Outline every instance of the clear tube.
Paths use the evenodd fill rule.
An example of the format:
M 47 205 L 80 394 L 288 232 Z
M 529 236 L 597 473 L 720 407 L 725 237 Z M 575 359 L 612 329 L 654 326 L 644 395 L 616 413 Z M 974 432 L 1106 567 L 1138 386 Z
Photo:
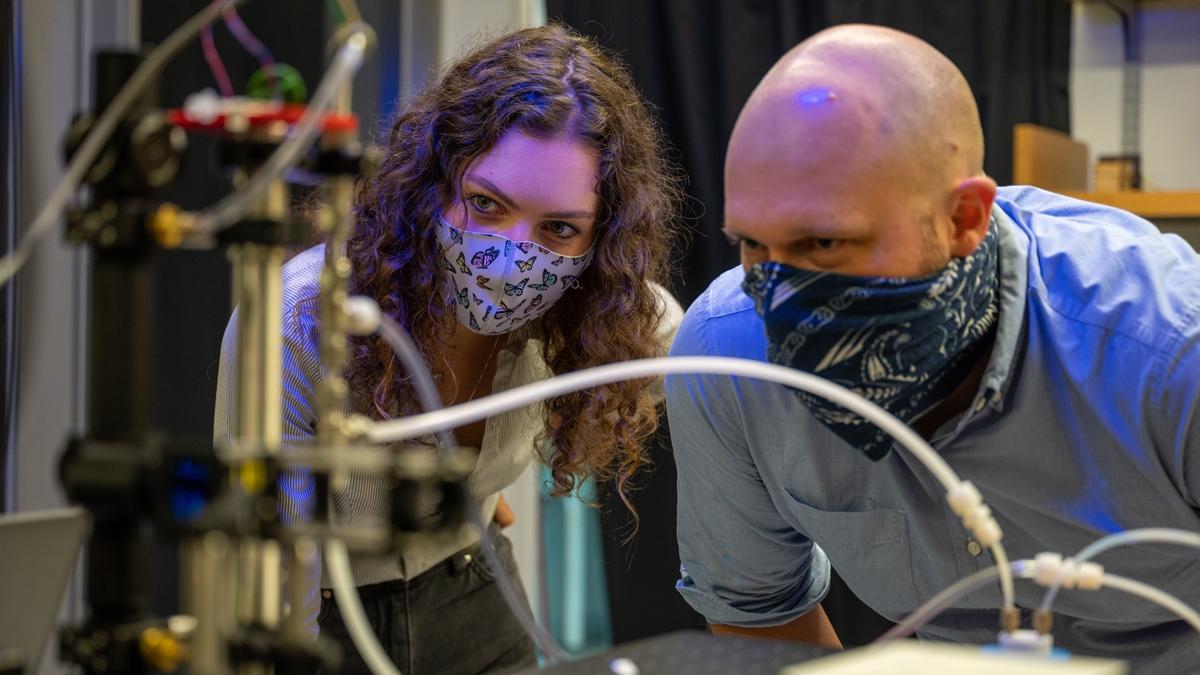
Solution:
M 16 250 L 0 261 L 0 285 L 4 284 L 16 274 L 27 260 L 38 243 L 50 232 L 85 175 L 124 116 L 130 110 L 147 86 L 162 70 L 168 61 L 227 9 L 234 7 L 246 0 L 228 0 L 211 4 L 173 32 L 158 46 L 152 50 L 97 120 L 95 125 L 70 161 L 62 179 L 26 232 Z
M 469 510 L 473 523 L 480 531 L 480 547 L 487 563 L 494 572 L 498 588 L 516 618 L 551 664 L 568 661 L 569 656 L 547 631 L 539 626 L 495 550 L 494 540 L 479 508 Z M 402 326 L 385 314 L 380 313 L 379 334 L 390 346 L 414 381 L 414 388 L 422 407 L 427 410 L 443 409 L 443 403 L 427 364 L 416 345 Z M 339 599 L 339 608 L 343 613 L 361 611 L 361 603 L 343 609 L 339 597 L 353 592 L 357 603 L 354 582 L 352 578 L 342 581 L 342 587 L 334 587 Z M 367 649 L 383 651 L 368 626 L 366 633 L 352 638 L 361 651 L 360 639 L 372 643 Z M 457 446 L 451 426 L 439 431 L 439 439 L 445 449 Z M 376 674 L 396 672 L 393 670 L 381 671 L 376 670 Z M 331 569 L 331 582 L 335 578 Z M 347 576 L 349 570 L 347 557 Z M 364 614 L 362 620 L 367 622 Z
M 1170 528 L 1141 528 L 1112 534 L 1095 541 L 1080 550 L 1073 558 L 1076 562 L 1085 562 L 1114 547 L 1137 543 L 1170 543 L 1200 548 L 1200 533 Z M 1056 584 L 1049 587 L 1044 595 L 1040 608 L 1049 612 L 1061 586 Z
M 381 311 L 378 331 L 380 335 L 388 344 L 400 360 L 403 367 L 413 380 L 415 392 L 424 410 L 438 410 L 444 407 L 435 382 L 424 359 L 415 343 L 404 328 L 392 318 Z M 438 430 L 438 437 L 442 448 L 455 448 L 457 444 L 451 428 Z
M 493 571 L 499 590 L 515 616 L 543 654 L 549 666 L 570 661 L 570 656 L 557 642 L 550 633 L 538 624 L 524 598 L 517 589 L 506 568 L 495 551 L 495 547 L 488 524 L 484 523 L 480 508 L 469 509 L 474 525 L 480 530 L 480 547 L 489 566 Z
M 350 33 L 336 54 L 292 133 L 271 155 L 243 186 L 197 216 L 196 229 L 207 235 L 212 235 L 237 221 L 251 206 L 262 191 L 288 168 L 296 163 L 318 135 L 324 113 L 332 107 L 343 86 L 361 66 L 368 41 L 368 35 L 364 26 Z
M 1102 585 L 1136 595 L 1154 603 L 1172 612 L 1188 623 L 1195 630 L 1200 634 L 1200 615 L 1177 598 L 1153 586 L 1117 575 L 1105 573 L 1102 579 Z
M 872 645 L 881 645 L 898 639 L 902 639 L 914 633 L 956 601 L 988 583 L 993 579 L 1000 575 L 1001 566 L 997 565 L 980 570 L 964 578 L 944 589 L 874 641 Z M 1032 560 L 1018 560 L 1008 565 L 1013 574 L 1023 574 Z
M 576 371 L 451 407 L 395 420 L 366 423 L 363 432 L 371 442 L 384 443 L 410 439 L 441 429 L 456 427 L 557 396 L 591 387 L 625 380 L 672 374 L 712 374 L 748 377 L 790 386 L 830 400 L 865 418 L 894 438 L 928 468 L 949 493 L 962 481 L 952 469 L 917 433 L 879 406 L 843 387 L 811 374 L 776 365 L 738 358 L 693 356 L 635 360 Z M 1014 607 L 1011 570 L 1001 565 L 1001 590 L 1005 609 Z M 998 541 L 991 549 L 998 564 L 1007 559 L 1007 555 Z

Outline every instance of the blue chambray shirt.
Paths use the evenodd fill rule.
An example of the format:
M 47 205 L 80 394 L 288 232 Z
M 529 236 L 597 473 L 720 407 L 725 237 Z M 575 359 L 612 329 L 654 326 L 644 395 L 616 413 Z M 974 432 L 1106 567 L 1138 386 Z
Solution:
M 1001 312 L 994 348 L 972 407 L 937 430 L 929 441 L 959 474 L 977 485 L 1004 531 L 1004 543 L 1011 559 L 1030 558 L 1045 550 L 1071 554 L 1105 534 L 1152 525 L 1200 532 L 1200 258 L 1185 242 L 1128 213 L 1030 188 L 1001 188 L 991 218 L 1000 235 Z M 678 590 L 710 622 L 752 627 L 783 625 L 811 609 L 827 593 L 830 563 L 859 598 L 894 622 L 958 579 L 994 563 L 949 510 L 937 481 L 905 451 L 897 449 L 875 464 L 814 419 L 790 391 L 769 383 L 712 376 L 667 377 L 666 390 L 679 483 L 678 534 L 682 567 Z M 1144 673 L 1200 672 L 1200 637 L 1164 609 L 1114 590 L 1062 592 L 1056 602 L 1055 643 L 1073 652 L 1129 659 Z M 743 271 L 739 267 L 722 274 L 688 310 L 671 355 L 723 355 L 765 360 L 766 340 L 760 319 L 740 287 Z M 1200 608 L 1200 551 L 1157 544 L 1118 548 L 1097 558 L 1108 570 L 1159 587 Z M 996 641 L 999 588 L 990 586 L 964 598 L 921 631 L 920 637 L 980 644 Z M 1044 589 L 1018 580 L 1016 600 L 1021 608 L 1037 607 Z

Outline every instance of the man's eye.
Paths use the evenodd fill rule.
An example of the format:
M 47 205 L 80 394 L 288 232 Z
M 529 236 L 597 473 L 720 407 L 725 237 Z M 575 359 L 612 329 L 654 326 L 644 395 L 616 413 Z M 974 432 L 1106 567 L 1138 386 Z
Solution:
M 751 250 L 756 251 L 764 248 L 760 243 L 752 239 L 733 234 L 723 230 L 726 239 L 730 246 L 739 248 L 745 250 Z
M 813 240 L 814 246 L 819 249 L 824 250 L 830 250 L 836 247 L 840 243 L 838 240 L 821 238 Z
M 749 250 L 758 250 L 762 248 L 762 245 L 758 242 L 752 239 L 730 236 L 728 238 L 731 245 L 740 247 Z

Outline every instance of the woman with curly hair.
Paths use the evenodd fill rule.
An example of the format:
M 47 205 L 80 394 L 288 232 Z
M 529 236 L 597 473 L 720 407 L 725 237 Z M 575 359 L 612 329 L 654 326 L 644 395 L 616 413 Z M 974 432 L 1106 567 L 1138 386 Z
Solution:
M 391 127 L 380 172 L 361 183 L 355 200 L 356 230 L 347 243 L 354 293 L 369 296 L 414 337 L 448 405 L 597 364 L 664 355 L 683 311 L 662 287 L 680 192 L 677 175 L 662 158 L 663 139 L 624 68 L 593 42 L 554 25 L 511 33 L 480 47 L 448 67 L 437 82 L 410 101 Z M 398 556 L 354 555 L 352 569 L 372 625 L 404 673 L 470 673 L 512 669 L 534 663 L 534 648 L 503 601 L 472 533 L 446 545 L 418 544 Z M 610 484 L 624 499 L 631 477 L 648 462 L 643 445 L 658 423 L 653 382 L 646 380 L 600 386 L 455 429 L 459 444 L 481 449 L 469 486 L 488 518 L 503 526 L 513 519 L 499 495 L 536 458 L 549 465 L 555 495 L 567 494 L 588 477 Z M 284 268 L 285 441 L 295 443 L 315 436 L 314 396 L 321 378 L 316 315 L 323 249 L 320 245 L 295 257 Z M 386 420 L 420 411 L 412 380 L 385 342 L 370 336 L 353 341 L 348 378 L 353 411 Z M 387 499 L 380 484 L 355 478 L 331 496 L 339 523 L 374 518 Z M 366 671 L 345 632 L 326 577 L 321 581 L 320 632 L 343 642 L 350 672 Z M 229 428 L 232 321 L 223 350 L 217 422 L 218 438 Z M 498 535 L 497 548 L 512 574 L 516 571 L 508 541 Z

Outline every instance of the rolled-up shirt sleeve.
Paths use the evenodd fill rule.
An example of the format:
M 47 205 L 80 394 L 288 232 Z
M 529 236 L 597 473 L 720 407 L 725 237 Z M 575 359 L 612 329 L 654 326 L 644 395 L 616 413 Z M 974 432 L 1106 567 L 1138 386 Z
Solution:
M 678 474 L 678 510 L 677 531 L 682 575 L 676 586 L 685 600 L 709 622 L 746 627 L 765 627 L 786 624 L 811 610 L 829 590 L 829 563 L 824 553 L 780 514 L 763 482 L 747 442 L 746 425 L 770 421 L 745 419 L 746 408 L 730 378 L 723 376 L 673 376 L 666 379 L 666 396 L 673 448 Z M 694 305 L 681 323 L 671 356 L 726 355 L 706 343 L 704 314 Z

